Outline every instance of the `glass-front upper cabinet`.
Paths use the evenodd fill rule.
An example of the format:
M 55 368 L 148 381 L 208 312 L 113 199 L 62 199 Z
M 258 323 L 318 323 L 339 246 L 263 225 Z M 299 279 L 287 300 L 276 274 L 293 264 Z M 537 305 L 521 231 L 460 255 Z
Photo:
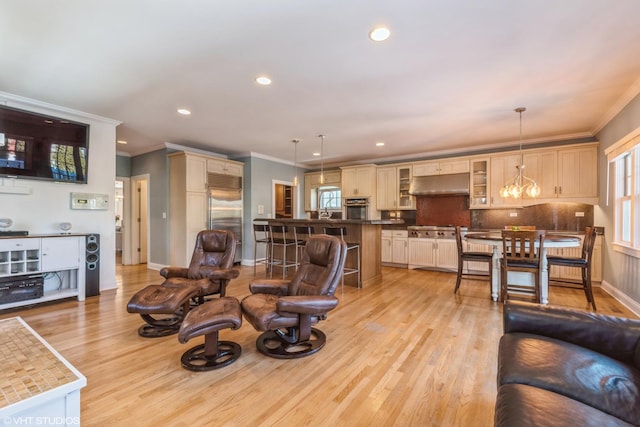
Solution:
M 489 175 L 490 171 L 489 164 L 489 158 L 479 158 L 470 160 L 471 171 L 470 178 L 470 208 L 475 209 L 489 208 L 490 206 L 489 184 L 490 180 Z
M 409 194 L 409 188 L 412 177 L 412 168 L 409 164 L 408 166 L 398 166 L 397 169 L 398 197 L 398 209 L 415 209 L 415 198 Z

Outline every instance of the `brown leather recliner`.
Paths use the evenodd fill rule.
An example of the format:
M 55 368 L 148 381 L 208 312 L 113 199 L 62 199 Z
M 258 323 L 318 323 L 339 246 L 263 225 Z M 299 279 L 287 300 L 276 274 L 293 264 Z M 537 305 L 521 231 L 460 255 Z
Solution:
M 225 295 L 227 286 L 231 279 L 238 277 L 240 271 L 232 269 L 236 247 L 236 240 L 234 232 L 223 230 L 203 230 L 197 234 L 195 247 L 189 267 L 165 267 L 159 273 L 166 279 L 162 285 L 150 285 L 142 289 L 133 295 L 127 306 L 127 312 L 132 313 L 139 313 L 146 323 L 140 327 L 138 331 L 139 335 L 146 337 L 161 337 L 177 333 L 184 317 L 188 312 L 192 303 L 199 304 L 205 302 L 205 296 L 216 294 Z M 166 315 L 161 317 L 155 315 Z
M 346 256 L 346 244 L 337 237 L 325 235 L 314 235 L 308 238 L 302 263 L 293 277 L 289 280 L 264 280 L 252 282 L 249 287 L 252 294 L 243 299 L 241 304 L 244 318 L 257 330 L 264 332 L 257 340 L 256 344 L 259 351 L 269 356 L 277 358 L 295 358 L 302 357 L 315 353 L 323 347 L 326 341 L 325 333 L 311 326 L 325 319 L 328 312 L 337 306 L 339 300 L 333 296 L 341 280 Z
M 165 267 L 160 270 L 160 275 L 166 278 L 163 286 L 171 287 L 186 286 L 197 286 L 199 290 L 198 297 L 199 303 L 204 302 L 204 296 L 218 294 L 222 297 L 226 295 L 226 287 L 231 279 L 238 277 L 240 271 L 232 269 L 234 261 L 236 248 L 236 238 L 233 232 L 225 230 L 203 230 L 197 235 L 195 248 L 188 268 L 180 267 Z

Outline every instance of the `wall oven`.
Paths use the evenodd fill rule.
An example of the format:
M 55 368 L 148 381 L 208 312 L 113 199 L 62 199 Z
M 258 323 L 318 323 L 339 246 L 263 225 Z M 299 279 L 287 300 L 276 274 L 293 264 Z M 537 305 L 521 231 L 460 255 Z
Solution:
M 344 203 L 345 207 L 346 215 L 346 219 L 359 220 L 368 220 L 369 198 L 346 198 Z

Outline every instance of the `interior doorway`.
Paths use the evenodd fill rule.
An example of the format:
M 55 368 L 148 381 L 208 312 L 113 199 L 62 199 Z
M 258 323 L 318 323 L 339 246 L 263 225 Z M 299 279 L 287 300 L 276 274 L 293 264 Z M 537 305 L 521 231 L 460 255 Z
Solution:
M 291 182 L 274 181 L 273 192 L 273 218 L 294 218 L 296 214 L 295 193 L 295 188 Z
M 131 220 L 131 264 L 140 264 L 147 263 L 149 256 L 148 252 L 149 248 L 149 244 L 148 240 L 149 236 L 149 174 L 137 176 L 131 178 L 131 205 L 132 209 Z
M 116 251 L 116 264 L 122 264 L 123 240 L 124 202 L 124 183 L 122 180 L 116 179 L 115 184 L 115 198 L 114 202 L 115 212 L 115 225 L 116 243 L 115 247 Z
M 116 248 L 116 264 L 122 264 L 126 265 L 131 264 L 131 227 L 130 223 L 131 215 L 131 206 L 130 208 L 131 197 L 130 178 L 126 177 L 116 177 L 115 186 L 115 199 L 114 203 L 115 207 Z

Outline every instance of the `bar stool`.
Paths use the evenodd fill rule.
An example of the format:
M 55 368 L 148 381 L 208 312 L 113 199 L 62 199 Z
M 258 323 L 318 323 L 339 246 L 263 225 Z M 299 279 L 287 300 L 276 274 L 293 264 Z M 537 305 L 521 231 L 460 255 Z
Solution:
M 356 273 L 357 275 L 357 287 L 360 288 L 361 287 L 360 264 L 360 247 L 359 243 L 351 243 L 345 241 L 345 237 L 347 233 L 346 227 L 324 227 L 324 234 L 340 237 L 347 245 L 347 257 L 350 250 L 355 250 L 357 257 L 357 262 L 355 268 L 346 266 L 346 262 L 345 265 L 342 280 L 342 289 L 344 292 L 344 276 Z
M 259 262 L 259 264 L 265 264 L 266 270 L 269 270 L 270 264 L 270 248 L 269 229 L 267 223 L 253 223 L 254 243 L 254 271 L 253 275 L 256 276 L 256 266 Z M 265 244 L 265 258 L 259 261 L 257 259 L 257 252 L 258 244 Z
M 304 251 L 306 247 L 306 242 L 309 237 L 314 233 L 314 228 L 307 224 L 308 225 L 295 226 L 293 227 L 294 233 L 294 238 L 296 245 L 296 251 L 298 263 L 303 257 Z
M 283 224 L 269 224 L 270 254 L 270 260 L 269 264 L 270 268 L 270 278 L 272 278 L 273 268 L 274 266 L 278 266 L 282 268 L 282 278 L 286 279 L 287 269 L 289 268 L 298 266 L 298 260 L 296 246 L 296 241 L 288 236 L 289 227 Z M 294 251 L 294 261 L 289 261 L 287 255 L 287 249 L 291 247 Z M 281 257 L 278 258 L 278 252 Z M 279 249 L 277 253 L 275 250 Z

